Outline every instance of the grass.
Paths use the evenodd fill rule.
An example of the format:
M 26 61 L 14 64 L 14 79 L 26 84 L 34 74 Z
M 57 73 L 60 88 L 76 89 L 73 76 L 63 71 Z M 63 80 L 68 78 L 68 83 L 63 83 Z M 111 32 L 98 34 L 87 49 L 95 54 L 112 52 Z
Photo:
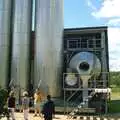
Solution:
M 111 96 L 111 100 L 120 100 L 120 92 L 112 92 Z
M 113 93 L 117 93 L 120 92 L 120 87 L 112 87 L 112 91 Z
M 112 100 L 108 102 L 108 109 L 109 113 L 119 113 L 120 111 L 120 88 L 112 88 L 111 99 Z
M 120 100 L 110 100 L 112 101 L 108 102 L 108 112 L 111 113 L 119 113 L 120 111 Z

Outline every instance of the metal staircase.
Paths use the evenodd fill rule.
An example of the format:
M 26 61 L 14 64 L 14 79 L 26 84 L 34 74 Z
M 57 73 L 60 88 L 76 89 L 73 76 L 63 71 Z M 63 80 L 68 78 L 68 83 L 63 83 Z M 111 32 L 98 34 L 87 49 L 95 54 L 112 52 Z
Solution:
M 81 108 L 86 108 L 84 107 L 86 103 L 87 105 L 88 103 L 88 101 L 94 96 L 96 92 L 93 90 L 88 97 L 89 98 L 84 99 L 84 101 L 83 101 L 74 108 L 68 115 L 68 119 L 70 119 L 74 118 L 77 113 L 79 113 Z
M 83 109 L 88 109 L 88 108 L 85 108 L 85 104 L 88 104 L 89 100 L 91 100 L 92 97 L 97 93 L 107 93 L 107 94 L 110 94 L 111 93 L 111 89 L 110 88 L 102 88 L 103 89 L 96 88 L 88 95 L 88 98 L 84 99 L 84 101 L 81 102 L 81 103 L 76 106 L 68 115 L 68 117 L 70 119 L 74 118 L 77 113 L 81 113 L 81 110 L 83 110 Z M 96 112 L 94 108 L 93 109 L 91 108 L 90 109 L 92 109 L 94 111 L 94 114 Z M 82 109 L 80 110 L 80 109 Z M 93 112 L 92 113 L 93 113 Z

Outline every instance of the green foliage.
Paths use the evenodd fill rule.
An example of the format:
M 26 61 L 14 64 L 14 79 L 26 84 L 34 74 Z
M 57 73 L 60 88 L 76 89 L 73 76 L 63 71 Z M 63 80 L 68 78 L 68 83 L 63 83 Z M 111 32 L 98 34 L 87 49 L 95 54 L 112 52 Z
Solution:
M 1 118 L 6 116 L 7 118 L 7 120 L 9 120 L 9 113 L 8 109 L 6 105 L 8 95 L 8 91 L 4 89 L 0 88 L 0 120 Z
M 110 85 L 113 85 L 110 87 L 114 87 L 112 86 L 116 87 L 120 87 L 120 72 L 110 72 Z
M 4 89 L 0 89 L 0 108 L 1 108 L 5 105 L 7 100 L 8 94 L 7 90 Z
M 120 98 L 119 100 L 120 96 L 119 98 L 120 88 L 120 72 L 110 72 L 110 87 L 112 88 L 112 92 L 111 96 L 112 98 L 111 99 L 113 100 L 109 101 L 108 106 L 108 112 L 111 113 L 119 113 L 120 111 Z

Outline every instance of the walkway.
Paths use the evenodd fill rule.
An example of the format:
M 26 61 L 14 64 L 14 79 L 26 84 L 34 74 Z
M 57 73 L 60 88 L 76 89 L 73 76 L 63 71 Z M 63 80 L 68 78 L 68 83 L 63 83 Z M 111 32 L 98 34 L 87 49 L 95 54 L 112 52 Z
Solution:
M 101 116 L 102 117 L 98 116 L 79 116 L 72 118 L 69 117 L 69 118 L 65 115 L 58 115 L 58 114 L 54 116 L 56 117 L 52 120 L 120 120 L 120 116 L 119 118 L 118 115 L 111 115 L 107 117 Z M 29 113 L 29 120 L 44 120 L 44 119 L 37 116 L 38 117 L 32 117 L 35 115 L 33 113 Z M 23 115 L 23 113 L 17 113 L 19 112 L 15 113 L 16 119 L 17 120 L 24 120 Z M 7 120 L 7 118 L 3 118 L 0 120 Z

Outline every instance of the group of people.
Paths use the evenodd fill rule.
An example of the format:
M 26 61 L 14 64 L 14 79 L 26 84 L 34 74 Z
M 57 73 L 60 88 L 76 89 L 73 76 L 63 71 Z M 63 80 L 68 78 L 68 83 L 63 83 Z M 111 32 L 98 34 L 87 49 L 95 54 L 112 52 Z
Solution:
M 47 95 L 47 101 L 43 104 L 42 109 L 40 109 L 41 107 L 40 105 L 43 99 L 43 97 L 40 91 L 40 90 L 37 89 L 36 92 L 35 91 L 33 98 L 34 96 L 34 110 L 35 108 L 34 116 L 37 116 L 37 112 L 38 113 L 40 117 L 44 117 L 44 120 L 52 120 L 53 117 L 55 113 L 55 107 L 54 103 L 51 99 L 51 96 L 49 95 Z M 8 98 L 7 102 L 8 106 L 8 110 L 12 119 L 12 120 L 16 120 L 15 117 L 14 112 L 15 110 L 16 100 L 14 91 L 11 91 Z M 23 92 L 22 103 L 22 107 L 24 118 L 24 120 L 28 120 L 29 112 L 30 99 L 28 95 L 28 92 L 26 91 Z

